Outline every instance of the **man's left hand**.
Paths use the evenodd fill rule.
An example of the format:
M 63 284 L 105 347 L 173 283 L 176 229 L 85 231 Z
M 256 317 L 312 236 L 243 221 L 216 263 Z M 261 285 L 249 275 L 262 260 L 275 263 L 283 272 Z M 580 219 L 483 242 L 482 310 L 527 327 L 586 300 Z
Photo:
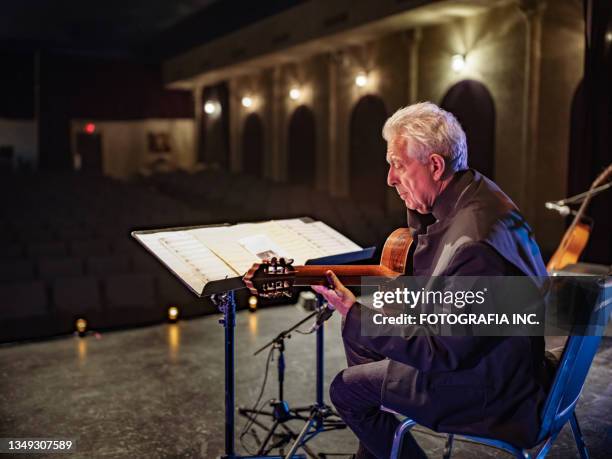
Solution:
M 353 305 L 356 301 L 354 294 L 340 282 L 336 275 L 331 271 L 327 271 L 326 275 L 332 280 L 334 288 L 333 289 L 322 285 L 316 285 L 312 286 L 313 290 L 317 293 L 322 295 L 331 307 L 339 312 L 341 315 L 346 316 Z

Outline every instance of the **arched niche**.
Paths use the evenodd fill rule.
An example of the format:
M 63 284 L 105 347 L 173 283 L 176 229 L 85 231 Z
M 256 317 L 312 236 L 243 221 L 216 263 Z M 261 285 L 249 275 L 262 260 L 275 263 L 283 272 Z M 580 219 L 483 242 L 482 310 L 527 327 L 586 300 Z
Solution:
M 242 171 L 247 174 L 257 177 L 263 177 L 264 157 L 264 132 L 263 123 L 260 116 L 254 112 L 247 116 L 244 122 L 242 133 Z
M 386 152 L 386 143 L 382 137 L 382 128 L 387 118 L 387 113 L 384 103 L 381 98 L 373 95 L 368 95 L 361 98 L 354 107 L 350 118 L 349 143 L 349 167 L 350 177 L 349 181 L 351 199 L 363 205 L 386 209 L 386 198 L 387 188 L 386 181 L 387 173 Z
M 229 91 L 227 83 L 223 82 L 212 86 L 205 87 L 202 94 L 202 101 L 200 109 L 203 110 L 202 119 L 202 127 L 201 150 L 199 156 L 200 159 L 209 164 L 216 164 L 227 170 L 229 166 Z M 217 111 L 211 115 L 204 112 L 204 104 L 208 101 L 214 101 L 217 105 Z
M 290 118 L 288 132 L 288 177 L 291 183 L 308 186 L 314 186 L 316 175 L 316 132 L 314 115 L 311 109 L 301 104 L 294 112 Z
M 450 88 L 442 100 L 441 107 L 455 115 L 462 126 L 466 134 L 468 150 L 468 165 L 490 178 L 494 180 L 495 158 L 495 107 L 493 99 L 489 91 L 482 83 L 472 80 L 463 80 Z

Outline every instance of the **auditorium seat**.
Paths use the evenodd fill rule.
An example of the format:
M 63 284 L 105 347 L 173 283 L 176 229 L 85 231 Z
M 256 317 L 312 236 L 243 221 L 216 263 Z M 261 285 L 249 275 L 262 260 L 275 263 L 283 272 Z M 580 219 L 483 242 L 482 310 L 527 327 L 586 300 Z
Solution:
M 87 240 L 92 238 L 93 232 L 89 229 L 79 225 L 75 225 L 71 226 L 67 226 L 61 227 L 56 229 L 59 239 L 67 242 L 74 241 Z
M 145 273 L 157 274 L 164 270 L 162 264 L 151 254 L 143 247 L 140 251 L 133 251 L 131 256 L 132 264 L 132 268 L 134 272 Z
M 90 256 L 102 256 L 110 254 L 110 244 L 108 240 L 100 239 L 90 239 L 86 240 L 71 241 L 70 245 L 70 251 L 72 255 L 77 256 L 85 257 Z
M 82 259 L 75 257 L 63 257 L 59 258 L 41 258 L 38 262 L 38 270 L 39 278 L 43 280 L 50 281 L 57 279 L 69 277 L 77 277 L 83 275 L 83 264 Z
M 159 276 L 157 280 L 159 296 L 159 303 L 165 312 L 169 306 L 175 306 L 179 308 L 181 318 L 192 317 L 203 314 L 206 310 L 202 307 L 198 307 L 200 303 L 197 296 L 186 286 L 170 273 L 166 273 L 168 274 Z
M 22 281 L 31 281 L 35 280 L 35 276 L 34 265 L 31 260 L 2 260 L 0 263 L 0 283 L 10 283 Z
M 52 229 L 36 227 L 28 227 L 22 227 L 15 231 L 16 236 L 19 241 L 26 243 L 48 243 L 55 242 L 59 240 L 57 234 Z
M 0 243 L 2 244 L 16 243 L 18 240 L 15 233 L 13 229 L 8 227 L 9 226 L 2 226 L 4 227 L 0 227 Z
M 125 235 L 120 237 L 114 238 L 111 242 L 112 254 L 123 255 L 130 257 L 133 253 L 137 253 L 141 251 L 141 250 L 145 250 L 141 244 L 137 242 L 134 238 L 129 235 Z
M 102 281 L 106 297 L 104 320 L 104 326 L 110 327 L 151 323 L 163 320 L 166 312 L 160 307 L 157 299 L 154 278 L 150 274 L 138 274 L 111 275 Z
M 23 256 L 23 248 L 20 244 L 16 243 L 4 243 L 0 245 L 0 259 L 14 259 L 19 258 Z
M 67 251 L 66 246 L 64 242 L 42 242 L 38 243 L 31 243 L 26 246 L 26 252 L 28 256 L 36 258 L 45 257 L 63 257 L 67 256 Z
M 88 257 L 85 262 L 85 265 L 87 274 L 94 276 L 105 276 L 113 274 L 119 274 L 128 273 L 130 269 L 129 257 L 121 255 L 105 255 L 107 256 Z
M 98 279 L 91 277 L 73 277 L 69 278 L 59 279 L 53 282 L 52 287 L 52 301 L 57 313 L 58 317 L 62 324 L 62 328 L 65 333 L 74 330 L 74 323 L 77 318 L 85 318 L 88 322 L 89 328 L 101 326 L 102 304 Z
M 25 319 L 44 316 L 48 314 L 47 297 L 44 283 L 39 281 L 32 282 L 23 282 L 0 285 L 0 319 L 4 320 L 19 319 Z

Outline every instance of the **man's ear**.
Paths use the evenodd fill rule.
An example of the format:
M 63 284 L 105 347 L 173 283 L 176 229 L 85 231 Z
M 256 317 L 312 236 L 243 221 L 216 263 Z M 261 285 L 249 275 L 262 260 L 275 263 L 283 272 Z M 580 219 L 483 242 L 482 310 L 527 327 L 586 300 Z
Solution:
M 445 159 L 440 155 L 435 153 L 430 155 L 430 171 L 431 169 L 433 179 L 437 181 L 442 180 L 445 175 L 446 167 Z

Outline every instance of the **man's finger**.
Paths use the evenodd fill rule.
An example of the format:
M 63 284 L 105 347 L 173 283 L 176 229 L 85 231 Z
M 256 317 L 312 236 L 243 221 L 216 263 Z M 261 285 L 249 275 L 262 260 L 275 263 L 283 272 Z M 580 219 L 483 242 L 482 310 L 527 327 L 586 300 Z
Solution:
M 333 288 L 337 290 L 343 288 L 344 286 L 337 276 L 332 270 L 328 270 L 326 273 L 327 277 L 328 275 L 328 280 L 330 280 L 333 285 L 332 289 Z

